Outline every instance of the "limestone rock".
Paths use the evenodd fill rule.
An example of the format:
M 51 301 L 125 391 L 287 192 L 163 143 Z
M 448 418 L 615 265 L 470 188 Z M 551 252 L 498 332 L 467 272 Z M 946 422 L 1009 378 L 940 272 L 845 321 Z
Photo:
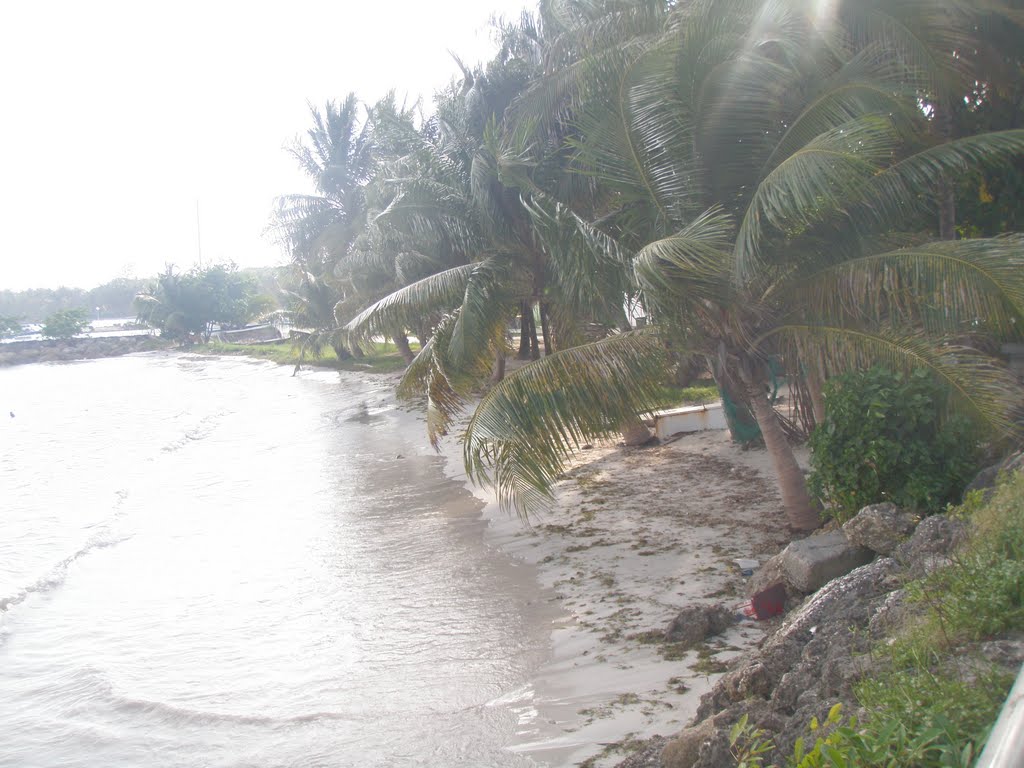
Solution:
M 720 605 L 697 605 L 685 608 L 671 621 L 665 633 L 666 641 L 681 643 L 688 647 L 695 646 L 708 637 L 722 632 L 734 623 L 735 617 L 730 610 Z
M 1024 469 L 1024 450 L 1010 455 L 997 463 L 981 470 L 968 485 L 965 489 L 964 493 L 977 490 L 984 491 L 987 498 L 1001 474 L 1014 472 Z
M 893 557 L 906 566 L 911 578 L 919 578 L 948 563 L 950 554 L 966 538 L 966 527 L 964 523 L 951 519 L 944 515 L 935 515 L 926 518 L 919 524 L 911 538 L 899 545 L 893 553 Z
M 869 562 L 875 556 L 871 550 L 851 544 L 840 530 L 793 542 L 784 550 L 782 560 L 782 570 L 786 583 L 793 586 L 798 591 L 809 594 L 816 591 L 833 579 L 847 574 L 856 568 Z
M 664 768 L 692 768 L 699 758 L 701 746 L 715 735 L 715 728 L 713 720 L 709 718 L 698 725 L 684 730 L 666 744 L 661 754 L 661 763 Z
M 855 517 L 843 524 L 843 533 L 852 544 L 870 549 L 874 552 L 885 555 L 891 554 L 895 548 L 913 532 L 916 522 L 914 517 L 908 513 L 902 512 L 891 502 L 865 506 Z

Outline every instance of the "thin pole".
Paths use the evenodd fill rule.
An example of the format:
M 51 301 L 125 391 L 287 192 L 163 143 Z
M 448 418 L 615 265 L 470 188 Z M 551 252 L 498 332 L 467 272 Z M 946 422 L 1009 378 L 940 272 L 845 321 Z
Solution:
M 196 211 L 197 233 L 198 260 L 198 264 L 200 271 L 202 268 L 202 254 L 201 239 L 200 216 L 199 202 L 197 198 L 196 203 Z

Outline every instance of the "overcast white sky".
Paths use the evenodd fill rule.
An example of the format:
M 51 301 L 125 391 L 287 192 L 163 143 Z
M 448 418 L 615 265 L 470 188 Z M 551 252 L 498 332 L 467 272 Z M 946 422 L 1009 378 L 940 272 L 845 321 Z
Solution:
M 429 0 L 248 2 L 204 1 L 25 0 L 0 4 L 0 289 L 68 286 L 91 287 L 121 275 L 151 276 L 169 262 L 189 268 L 197 258 L 196 204 L 199 200 L 203 262 L 232 260 L 243 266 L 282 263 L 284 255 L 262 235 L 275 196 L 312 190 L 283 147 L 304 131 L 309 123 L 307 101 L 319 103 L 353 92 L 370 104 L 390 89 L 426 98 L 458 72 L 446 50 L 451 49 L 468 63 L 485 60 L 492 49 L 488 21 L 492 14 L 516 14 L 533 0 Z

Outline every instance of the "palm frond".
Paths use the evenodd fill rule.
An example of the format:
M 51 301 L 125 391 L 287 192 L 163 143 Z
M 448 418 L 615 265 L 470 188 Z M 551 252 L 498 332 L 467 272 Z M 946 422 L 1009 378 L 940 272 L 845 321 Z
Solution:
M 867 181 L 860 192 L 855 205 L 850 206 L 850 215 L 861 222 L 861 226 L 882 227 L 899 225 L 912 213 L 929 210 L 933 199 L 931 192 L 943 176 L 954 178 L 979 168 L 994 167 L 1024 154 L 1024 128 L 976 135 L 937 145 L 916 153 L 890 166 Z
M 1024 331 L 1024 235 L 1016 234 L 990 239 L 933 242 L 918 246 L 846 260 L 794 281 L 781 299 L 784 304 L 802 308 L 813 317 L 833 322 L 870 320 L 876 322 L 894 319 L 922 323 L 928 331 L 936 333 L 972 333 L 984 330 L 1004 338 L 1019 338 Z
M 762 242 L 768 227 L 783 232 L 793 231 L 811 224 L 841 207 L 888 161 L 900 141 L 892 122 L 886 117 L 871 115 L 858 118 L 821 134 L 777 165 L 757 187 L 741 224 L 735 247 L 735 270 L 740 281 L 748 279 L 759 259 Z
M 1002 362 L 971 348 L 950 341 L 946 342 L 913 331 L 903 332 L 889 328 L 873 329 L 794 323 L 779 325 L 759 340 L 760 345 L 772 337 L 790 345 L 794 356 L 799 356 L 798 349 L 820 355 L 830 370 L 856 370 L 878 365 L 894 370 L 910 373 L 917 369 L 926 369 L 950 390 L 953 406 L 973 415 L 1001 435 L 1020 438 L 1022 426 L 1014 422 L 1024 398 L 1024 389 Z
M 650 244 L 640 251 L 633 262 L 638 280 L 659 315 L 685 314 L 696 309 L 693 304 L 713 300 L 724 300 L 730 287 L 732 256 L 731 250 L 734 225 L 731 217 L 716 206 L 703 213 L 677 234 Z
M 665 351 L 662 343 L 653 333 L 636 331 L 617 335 L 586 345 L 563 350 L 528 365 L 505 378 L 482 399 L 468 425 L 464 438 L 464 455 L 467 472 L 477 483 L 495 486 L 502 505 L 526 516 L 551 498 L 550 488 L 571 456 L 582 444 L 614 434 L 619 424 L 657 407 L 665 372 Z
M 416 327 L 418 320 L 429 313 L 454 309 L 460 304 L 477 264 L 466 264 L 437 273 L 397 290 L 362 311 L 345 325 L 346 332 L 356 338 L 369 338 L 397 327 Z

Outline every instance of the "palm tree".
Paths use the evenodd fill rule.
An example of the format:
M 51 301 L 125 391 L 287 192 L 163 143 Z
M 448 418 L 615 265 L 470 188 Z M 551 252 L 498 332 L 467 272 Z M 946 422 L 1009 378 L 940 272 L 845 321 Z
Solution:
M 408 372 L 402 391 L 427 391 L 432 439 L 443 433 L 474 383 L 492 373 L 496 361 L 499 375 L 506 350 L 505 329 L 510 318 L 521 315 L 522 340 L 529 345 L 530 356 L 539 358 L 540 346 L 533 318 L 536 306 L 546 353 L 552 353 L 557 343 L 570 343 L 582 321 L 622 315 L 622 299 L 627 279 L 623 261 L 610 259 L 579 237 L 573 216 L 532 190 L 542 183 L 554 185 L 577 182 L 565 173 L 563 148 L 557 145 L 526 148 L 528 131 L 503 132 L 500 120 L 514 97 L 523 89 L 537 61 L 529 45 L 509 42 L 485 70 L 464 70 L 464 78 L 438 97 L 436 116 L 422 127 L 420 146 L 388 166 L 392 199 L 374 220 L 377 227 L 387 227 L 419 265 L 431 270 L 426 276 L 380 299 L 351 320 L 347 327 L 355 338 L 367 338 L 395 327 L 414 327 L 417 318 L 430 317 L 435 331 Z M 506 33 L 507 38 L 527 27 L 525 16 L 520 27 Z M 577 235 L 568 242 L 565 233 Z
M 377 168 L 369 120 L 360 120 L 360 107 L 355 95 L 350 93 L 342 103 L 328 102 L 322 110 L 310 105 L 313 126 L 306 133 L 305 141 L 296 141 L 289 151 L 313 183 L 316 195 L 286 195 L 278 200 L 272 226 L 289 251 L 298 283 L 289 293 L 293 301 L 293 310 L 300 322 L 308 324 L 313 334 L 304 339 L 303 346 L 317 353 L 324 343 L 330 343 L 341 360 L 359 353 L 358 347 L 346 348 L 334 312 L 335 305 L 345 300 L 353 288 L 337 266 L 364 227 L 366 219 L 364 188 Z
M 793 379 L 820 364 L 826 374 L 880 360 L 896 368 L 926 367 L 950 386 L 960 403 L 1005 433 L 1014 430 L 1008 415 L 1019 390 L 998 363 L 956 341 L 983 328 L 1002 334 L 1018 334 L 1024 320 L 1024 241 L 1019 236 L 935 244 L 923 233 L 935 185 L 941 177 L 1024 154 L 1024 131 L 1005 131 L 936 144 L 918 102 L 932 84 L 927 55 L 914 47 L 924 36 L 907 36 L 892 9 L 903 10 L 911 1 L 840 2 L 833 17 L 817 17 L 821 3 L 706 0 L 673 6 L 660 34 L 635 38 L 573 68 L 571 89 L 560 72 L 539 83 L 532 98 L 541 99 L 556 89 L 570 94 L 577 167 L 606 189 L 610 208 L 599 222 L 578 225 L 617 254 L 631 255 L 646 305 L 674 346 L 707 356 L 719 380 L 742 387 L 772 456 L 791 528 L 807 530 L 820 522 L 775 411 L 764 395 L 771 357 L 782 360 Z M 495 387 L 478 406 L 465 435 L 466 467 L 476 479 L 495 483 L 503 500 L 525 512 L 542 501 L 575 446 L 611 432 L 620 421 L 652 408 L 664 354 L 657 333 L 627 333 L 560 353 L 530 365 Z M 943 13 L 922 16 L 930 35 L 954 39 L 962 32 L 959 15 Z

